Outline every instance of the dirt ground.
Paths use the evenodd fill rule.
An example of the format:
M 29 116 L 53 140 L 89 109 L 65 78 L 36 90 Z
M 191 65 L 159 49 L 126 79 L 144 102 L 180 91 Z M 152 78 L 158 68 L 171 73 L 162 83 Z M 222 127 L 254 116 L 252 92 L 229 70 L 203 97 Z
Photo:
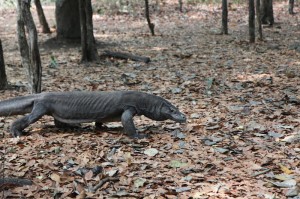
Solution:
M 134 117 L 139 131 L 150 135 L 149 139 L 133 140 L 123 135 L 120 123 L 109 123 L 104 130 L 96 130 L 93 124 L 84 124 L 81 128 L 73 130 L 65 130 L 54 128 L 52 117 L 44 117 L 27 129 L 29 135 L 19 138 L 10 138 L 9 125 L 18 115 L 0 119 L 1 132 L 0 149 L 5 177 L 27 178 L 33 181 L 34 185 L 7 189 L 2 192 L 0 197 L 15 198 L 204 198 L 300 198 L 300 192 L 300 97 L 300 31 L 299 14 L 288 15 L 286 2 L 274 4 L 276 24 L 272 27 L 264 26 L 264 41 L 259 41 L 255 44 L 248 44 L 247 5 L 232 5 L 229 11 L 229 35 L 220 35 L 221 15 L 220 5 L 215 4 L 211 5 L 185 6 L 183 14 L 174 8 L 177 6 L 170 1 L 151 16 L 156 28 L 156 36 L 151 36 L 142 13 L 111 15 L 94 15 L 94 29 L 99 55 L 105 50 L 125 52 L 152 58 L 149 64 L 131 61 L 106 58 L 94 63 L 80 64 L 80 42 L 65 42 L 55 40 L 55 29 L 54 6 L 49 5 L 44 7 L 49 25 L 52 27 L 53 34 L 39 34 L 39 44 L 43 69 L 43 91 L 97 90 L 137 90 L 156 94 L 169 100 L 187 115 L 189 121 L 185 124 L 176 124 L 172 121 L 156 122 L 144 117 Z M 4 55 L 9 83 L 16 89 L 1 91 L 0 100 L 28 94 L 26 72 L 22 67 L 16 36 L 16 11 L 12 9 L 0 10 L 0 37 L 3 43 Z M 94 192 L 90 190 L 103 179 L 108 180 Z M 97 167 L 102 171 L 94 177 L 91 169 Z M 32 10 L 37 24 L 36 12 L 33 6 Z M 299 13 L 299 6 L 294 10 Z M 50 61 L 54 59 L 56 64 Z

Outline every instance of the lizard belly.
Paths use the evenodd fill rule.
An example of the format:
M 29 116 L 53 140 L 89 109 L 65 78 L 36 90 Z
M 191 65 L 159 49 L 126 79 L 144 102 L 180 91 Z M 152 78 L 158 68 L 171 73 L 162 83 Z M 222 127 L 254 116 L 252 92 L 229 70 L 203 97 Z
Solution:
M 113 116 L 104 118 L 100 119 L 97 119 L 97 122 L 103 122 L 101 123 L 112 122 L 117 122 L 121 121 L 121 117 L 119 116 Z
M 86 123 L 93 122 L 96 120 L 94 119 L 78 119 L 64 118 L 60 117 L 57 115 L 53 114 L 52 116 L 59 121 L 65 123 L 70 123 L 70 124 L 74 123 L 72 124 L 77 123 Z
M 66 99 L 65 97 L 56 96 L 51 99 L 46 99 L 49 105 L 50 114 L 56 119 L 61 122 L 66 123 L 86 123 L 98 121 L 104 122 L 119 121 L 123 112 L 123 106 L 115 106 L 119 104 L 118 99 L 113 98 L 109 96 L 103 95 L 105 96 L 99 95 L 85 95 L 83 96 L 70 96 Z
M 96 118 L 65 118 L 61 117 L 56 114 L 53 114 L 52 116 L 59 121 L 65 123 L 83 123 L 98 122 L 106 123 L 107 122 L 116 122 L 121 121 L 121 117 L 118 115 L 113 115 L 104 117 Z

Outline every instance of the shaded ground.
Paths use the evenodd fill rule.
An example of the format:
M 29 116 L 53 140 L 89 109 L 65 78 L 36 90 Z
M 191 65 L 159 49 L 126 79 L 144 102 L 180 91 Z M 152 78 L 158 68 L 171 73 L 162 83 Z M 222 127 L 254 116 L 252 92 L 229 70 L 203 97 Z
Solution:
M 151 37 L 144 19 L 128 15 L 110 16 L 94 16 L 96 37 L 98 41 L 99 53 L 105 49 L 128 52 L 151 57 L 152 62 L 148 64 L 110 59 L 87 66 L 80 64 L 79 46 L 66 44 L 56 48 L 51 39 L 56 35 L 39 35 L 43 67 L 43 91 L 89 90 L 137 90 L 154 93 L 164 97 L 178 106 L 189 117 L 187 125 L 181 125 L 170 122 L 155 122 L 143 117 L 134 119 L 139 130 L 150 134 L 151 138 L 134 142 L 120 133 L 119 124 L 110 124 L 108 129 L 99 131 L 89 124 L 78 130 L 68 130 L 64 131 L 54 128 L 51 117 L 45 117 L 28 128 L 29 136 L 18 139 L 9 138 L 8 127 L 15 117 L 3 118 L 0 123 L 5 136 L 0 142 L 1 152 L 5 154 L 5 175 L 32 179 L 35 186 L 10 189 L 3 193 L 11 198 L 23 195 L 27 198 L 51 198 L 57 196 L 74 198 L 79 193 L 91 198 L 115 197 L 138 198 L 284 198 L 292 189 L 299 198 L 299 189 L 300 172 L 299 168 L 300 160 L 299 106 L 300 102 L 299 79 L 300 53 L 296 51 L 299 47 L 299 22 L 298 15 L 292 16 L 287 15 L 286 4 L 275 4 L 276 23 L 272 28 L 264 27 L 265 41 L 250 46 L 247 41 L 247 10 L 245 5 L 235 6 L 230 11 L 230 36 L 218 35 L 218 27 L 221 23 L 219 6 L 191 6 L 185 14 L 174 11 L 174 5 L 162 8 L 162 13 L 153 15 L 153 21 L 156 25 L 157 36 Z M 0 17 L 0 37 L 3 41 L 9 81 L 13 84 L 26 85 L 26 77 L 21 67 L 16 37 L 16 12 L 6 9 Z M 89 172 L 82 177 L 74 172 L 79 168 L 92 168 L 96 166 L 103 166 L 103 172 L 95 177 Z M 93 186 L 106 176 L 117 177 L 118 182 L 108 182 L 94 193 L 89 192 L 88 188 Z M 27 94 L 25 91 L 1 91 L 1 99 Z M 51 26 L 54 24 L 53 7 L 47 7 L 47 17 Z M 159 152 L 153 157 L 146 152 L 154 148 Z M 52 55 L 58 64 L 56 68 L 50 67 Z

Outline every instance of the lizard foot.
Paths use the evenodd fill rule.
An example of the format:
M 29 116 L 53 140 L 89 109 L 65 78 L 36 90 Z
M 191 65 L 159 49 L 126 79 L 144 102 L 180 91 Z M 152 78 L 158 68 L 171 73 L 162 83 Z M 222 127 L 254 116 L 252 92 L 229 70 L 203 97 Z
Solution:
M 12 128 L 11 131 L 11 135 L 14 137 L 18 137 L 19 135 L 19 137 L 25 134 L 21 131 L 17 129 Z

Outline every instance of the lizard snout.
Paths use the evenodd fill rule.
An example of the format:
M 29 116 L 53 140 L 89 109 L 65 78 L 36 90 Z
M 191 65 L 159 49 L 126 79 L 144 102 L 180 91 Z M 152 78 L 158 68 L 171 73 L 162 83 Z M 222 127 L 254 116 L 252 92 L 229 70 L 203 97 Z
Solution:
M 182 113 L 178 112 L 180 113 L 175 114 L 171 117 L 174 117 L 172 119 L 177 122 L 181 123 L 185 123 L 187 119 L 186 120 L 186 116 Z

